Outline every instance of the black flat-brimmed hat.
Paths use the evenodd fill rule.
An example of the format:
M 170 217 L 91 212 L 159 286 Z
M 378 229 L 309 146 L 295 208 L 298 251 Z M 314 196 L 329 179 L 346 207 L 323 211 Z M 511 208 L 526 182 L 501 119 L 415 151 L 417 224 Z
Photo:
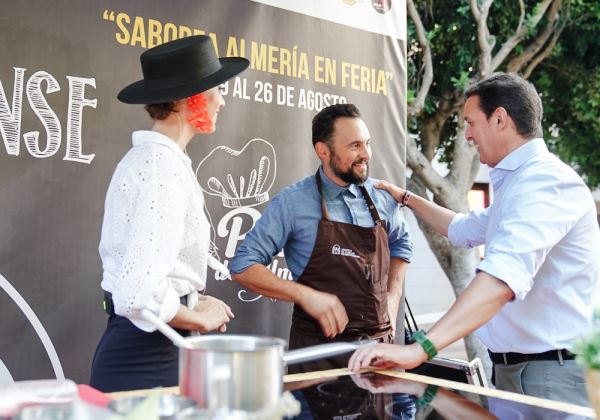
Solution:
M 219 85 L 248 68 L 249 62 L 246 58 L 237 57 L 217 58 L 210 36 L 202 35 L 196 35 L 168 42 L 145 51 L 140 57 L 143 79 L 131 84 L 120 91 L 117 98 L 121 101 L 130 104 L 155 104 L 173 101 L 189 97 Z

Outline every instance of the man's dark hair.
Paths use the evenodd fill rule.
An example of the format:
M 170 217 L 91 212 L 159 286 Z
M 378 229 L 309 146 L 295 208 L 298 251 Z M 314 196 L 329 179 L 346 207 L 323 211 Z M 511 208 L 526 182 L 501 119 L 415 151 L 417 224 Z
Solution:
M 328 142 L 333 134 L 335 121 L 339 118 L 343 117 L 354 118 L 360 118 L 360 113 L 356 106 L 352 104 L 335 104 L 322 109 L 312 120 L 312 142 L 314 147 L 318 141 Z
M 470 86 L 465 93 L 467 98 L 474 96 L 479 97 L 479 106 L 488 119 L 496 109 L 500 107 L 504 108 L 515 124 L 517 132 L 526 139 L 543 137 L 542 124 L 543 108 L 541 100 L 533 84 L 515 74 L 503 73 L 494 73 L 489 77 Z
M 157 120 L 163 120 L 167 118 L 172 112 L 176 112 L 175 109 L 175 101 L 170 102 L 155 104 L 148 104 L 144 107 L 152 119 Z

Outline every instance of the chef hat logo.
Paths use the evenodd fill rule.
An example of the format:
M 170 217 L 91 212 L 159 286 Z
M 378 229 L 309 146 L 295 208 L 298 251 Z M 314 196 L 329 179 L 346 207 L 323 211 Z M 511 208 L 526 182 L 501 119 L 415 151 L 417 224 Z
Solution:
M 276 159 L 275 150 L 271 144 L 265 140 L 258 138 L 250 140 L 241 150 L 235 150 L 225 146 L 219 146 L 211 151 L 199 164 L 196 171 L 196 175 L 203 193 L 221 197 L 223 205 L 228 208 L 250 207 L 258 205 L 269 200 L 269 190 L 274 183 L 276 172 Z

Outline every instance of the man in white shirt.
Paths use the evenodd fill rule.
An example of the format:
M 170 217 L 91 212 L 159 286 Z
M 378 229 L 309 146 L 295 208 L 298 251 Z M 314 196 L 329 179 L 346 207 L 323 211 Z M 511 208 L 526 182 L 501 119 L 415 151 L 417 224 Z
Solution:
M 472 281 L 448 312 L 425 334 L 418 331 L 415 343 L 407 346 L 381 345 L 358 351 L 351 358 L 350 367 L 355 370 L 368 365 L 393 366 L 412 368 L 433 357 L 437 351 L 476 330 L 483 343 L 488 347 L 494 366 L 495 386 L 500 389 L 588 406 L 585 392 L 583 371 L 570 351 L 574 341 L 591 327 L 593 295 L 600 276 L 600 235 L 595 206 L 590 190 L 574 171 L 549 152 L 542 138 L 542 103 L 533 85 L 514 74 L 497 73 L 467 89 L 464 113 L 467 126 L 466 138 L 478 147 L 481 162 L 490 166 L 495 200 L 489 208 L 460 215 L 387 183 L 381 185 L 441 234 L 446 235 L 455 246 L 472 247 L 485 244 L 486 253 Z

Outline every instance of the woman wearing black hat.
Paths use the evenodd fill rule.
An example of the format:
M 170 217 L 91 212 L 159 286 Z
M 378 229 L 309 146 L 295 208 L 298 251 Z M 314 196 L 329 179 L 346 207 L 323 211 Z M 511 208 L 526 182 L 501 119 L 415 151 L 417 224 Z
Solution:
M 93 360 L 90 385 L 107 392 L 177 385 L 178 371 L 178 349 L 140 314 L 146 308 L 184 334 L 193 329 L 202 332 L 217 330 L 223 332 L 233 315 L 230 308 L 221 300 L 208 296 L 199 296 L 197 291 L 205 289 L 207 264 L 216 269 L 220 264 L 209 254 L 210 226 L 204 211 L 204 199 L 185 149 L 196 133 L 214 133 L 218 112 L 225 104 L 218 86 L 248 67 L 248 60 L 236 57 L 217 59 L 210 37 L 194 36 L 169 42 L 144 52 L 140 57 L 144 79 L 123 88 L 117 99 L 130 104 L 144 104 L 154 123 L 152 130 L 133 132 L 133 146 L 117 166 L 107 193 L 102 233 L 99 250 L 103 265 L 102 287 L 105 292 L 105 308 L 109 315 L 107 327 L 99 343 Z

